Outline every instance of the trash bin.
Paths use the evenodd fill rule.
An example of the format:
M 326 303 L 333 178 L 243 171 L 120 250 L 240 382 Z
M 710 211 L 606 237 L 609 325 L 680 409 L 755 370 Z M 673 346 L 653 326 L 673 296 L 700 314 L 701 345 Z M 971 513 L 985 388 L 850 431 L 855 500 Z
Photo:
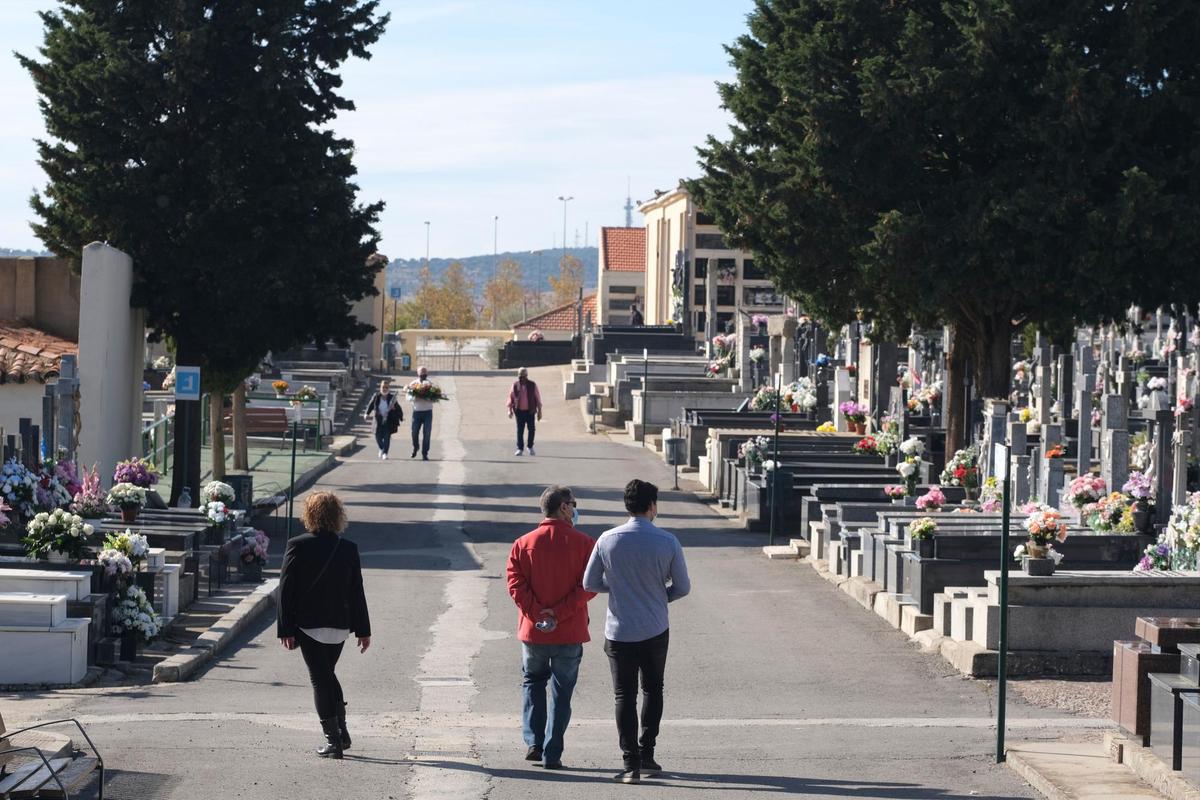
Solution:
M 680 465 L 682 445 L 685 440 L 681 437 L 671 437 L 663 439 L 664 451 L 667 465 Z
M 400 357 L 400 367 L 402 372 L 408 372 L 411 368 L 411 355 L 407 352 L 403 352 Z

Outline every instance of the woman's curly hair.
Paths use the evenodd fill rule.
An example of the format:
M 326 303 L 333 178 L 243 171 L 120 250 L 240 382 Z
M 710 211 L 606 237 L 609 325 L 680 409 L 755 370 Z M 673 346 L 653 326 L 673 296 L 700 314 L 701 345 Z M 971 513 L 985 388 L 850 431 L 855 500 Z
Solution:
M 304 527 L 310 533 L 340 534 L 347 527 L 347 518 L 344 506 L 340 499 L 335 493 L 328 491 L 317 491 L 312 493 L 306 498 L 301 516 L 301 520 Z

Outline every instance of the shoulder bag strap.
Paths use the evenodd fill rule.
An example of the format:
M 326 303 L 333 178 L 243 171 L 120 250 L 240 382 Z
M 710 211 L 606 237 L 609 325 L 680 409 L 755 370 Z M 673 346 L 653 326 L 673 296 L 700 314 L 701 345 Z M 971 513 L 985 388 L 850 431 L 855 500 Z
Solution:
M 334 547 L 315 578 L 309 588 L 309 592 L 317 585 L 325 573 L 338 549 L 341 540 L 340 535 L 334 534 L 338 536 Z

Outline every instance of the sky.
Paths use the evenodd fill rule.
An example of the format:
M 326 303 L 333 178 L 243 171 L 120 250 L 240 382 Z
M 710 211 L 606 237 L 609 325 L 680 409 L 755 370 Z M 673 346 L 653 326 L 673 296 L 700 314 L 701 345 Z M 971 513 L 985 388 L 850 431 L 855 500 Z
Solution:
M 562 245 L 564 195 L 568 244 L 596 244 L 599 226 L 623 225 L 627 182 L 635 203 L 698 173 L 695 150 L 709 134 L 724 136 L 729 119 L 721 107 L 715 83 L 733 77 L 723 46 L 742 34 L 753 0 L 662 0 L 652 3 L 617 0 L 383 0 L 381 9 L 391 14 L 390 26 L 369 60 L 347 62 L 343 91 L 358 108 L 337 118 L 334 128 L 355 141 L 361 200 L 387 202 L 380 223 L 381 251 L 393 258 L 424 257 L 427 229 L 432 257 L 458 257 L 492 252 L 494 233 L 499 251 L 540 250 Z M 44 134 L 33 84 L 11 53 L 35 54 L 43 32 L 36 11 L 57 6 L 48 0 L 0 0 L 0 247 L 42 249 L 30 227 L 29 195 L 45 183 L 32 140 Z

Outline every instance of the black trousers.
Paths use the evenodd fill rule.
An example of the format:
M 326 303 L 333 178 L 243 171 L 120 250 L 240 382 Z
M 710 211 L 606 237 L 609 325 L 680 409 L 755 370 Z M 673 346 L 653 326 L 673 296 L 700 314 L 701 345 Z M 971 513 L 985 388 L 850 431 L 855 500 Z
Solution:
M 664 674 L 669 642 L 669 630 L 655 637 L 637 642 L 620 642 L 606 639 L 604 650 L 609 658 L 614 689 L 616 721 L 625 770 L 640 769 L 642 754 L 652 755 L 655 747 L 663 711 Z M 642 698 L 641 721 L 641 735 L 639 740 L 637 701 L 640 677 Z
M 515 410 L 517 432 L 517 450 L 523 450 L 526 446 L 533 449 L 536 429 L 536 412 L 532 410 L 518 410 Z M 526 437 L 527 430 L 527 444 L 523 443 Z
M 302 631 L 298 631 L 296 638 L 309 673 L 317 714 L 322 720 L 336 717 L 343 712 L 345 706 L 342 688 L 335 673 L 335 668 L 344 647 L 344 643 L 330 645 L 316 641 Z
M 390 430 L 386 424 L 375 426 L 374 435 L 379 451 L 384 454 L 389 453 L 391 433 Z

